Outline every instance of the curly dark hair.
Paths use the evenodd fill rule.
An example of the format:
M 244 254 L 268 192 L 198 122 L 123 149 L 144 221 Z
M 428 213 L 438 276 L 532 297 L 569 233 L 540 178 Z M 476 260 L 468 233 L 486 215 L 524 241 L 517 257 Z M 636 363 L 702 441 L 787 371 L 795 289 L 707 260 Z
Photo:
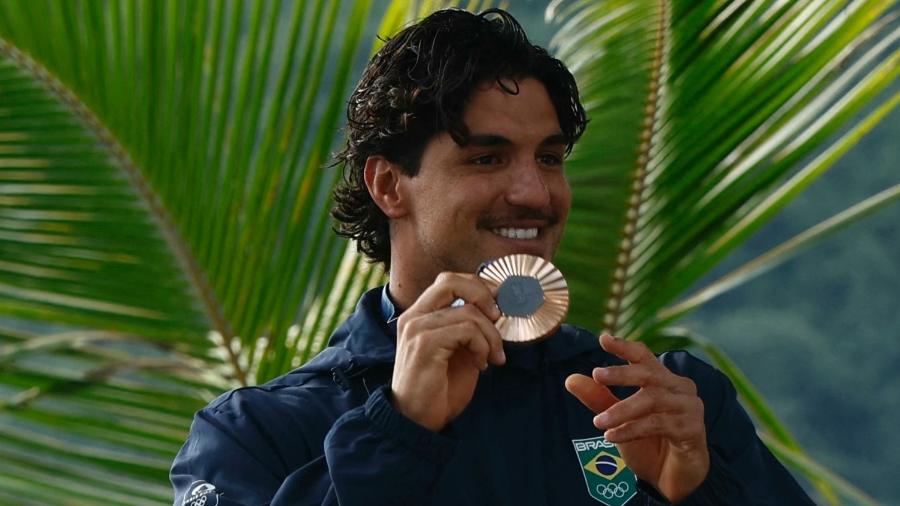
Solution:
M 574 78 L 565 66 L 542 48 L 531 44 L 519 23 L 503 9 L 490 9 L 478 14 L 452 9 L 438 11 L 408 27 L 386 42 L 370 61 L 348 104 L 347 142 L 344 149 L 335 155 L 335 165 L 344 164 L 343 179 L 334 191 L 335 206 L 331 214 L 337 221 L 336 231 L 339 235 L 357 240 L 357 248 L 374 262 L 382 262 L 386 269 L 390 268 L 389 221 L 372 199 L 365 184 L 363 172 L 368 156 L 379 155 L 400 166 L 406 175 L 416 176 L 426 143 L 435 135 L 446 131 L 459 145 L 466 145 L 468 130 L 462 120 L 465 105 L 474 89 L 482 83 L 494 81 L 512 95 L 518 92 L 516 81 L 528 77 L 536 78 L 544 85 L 556 110 L 562 132 L 568 142 L 567 153 L 582 134 L 587 122 Z

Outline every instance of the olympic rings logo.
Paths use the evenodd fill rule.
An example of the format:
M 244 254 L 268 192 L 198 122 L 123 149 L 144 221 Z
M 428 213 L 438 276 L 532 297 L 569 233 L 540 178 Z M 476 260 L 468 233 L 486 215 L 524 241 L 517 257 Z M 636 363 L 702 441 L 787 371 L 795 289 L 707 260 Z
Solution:
M 217 506 L 218 502 L 218 497 L 215 486 L 204 481 L 195 481 L 190 486 L 181 506 Z
M 620 498 L 624 497 L 628 493 L 630 488 L 627 482 L 622 481 L 616 483 L 600 484 L 596 486 L 597 493 L 601 495 L 604 499 Z

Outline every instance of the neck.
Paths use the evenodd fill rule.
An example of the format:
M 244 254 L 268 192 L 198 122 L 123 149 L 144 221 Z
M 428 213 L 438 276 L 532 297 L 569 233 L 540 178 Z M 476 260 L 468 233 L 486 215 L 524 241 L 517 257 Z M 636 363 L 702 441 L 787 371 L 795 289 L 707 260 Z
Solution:
M 417 279 L 412 274 L 412 269 L 400 259 L 392 255 L 389 279 L 390 294 L 393 301 L 398 308 L 404 310 L 412 305 L 433 281 L 433 278 L 427 282 Z
M 404 234 L 396 233 L 391 235 L 391 266 L 389 275 L 390 293 L 395 304 L 405 310 L 415 303 L 424 291 L 433 284 L 438 274 L 443 270 L 439 264 L 414 243 L 409 243 L 415 235 L 408 233 Z

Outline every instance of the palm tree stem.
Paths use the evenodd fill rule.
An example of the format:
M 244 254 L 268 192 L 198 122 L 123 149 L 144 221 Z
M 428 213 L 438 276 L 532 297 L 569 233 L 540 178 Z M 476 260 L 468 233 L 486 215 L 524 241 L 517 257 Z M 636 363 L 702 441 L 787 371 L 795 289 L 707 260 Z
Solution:
M 627 285 L 639 224 L 641 207 L 647 185 L 648 166 L 657 116 L 660 105 L 660 98 L 663 79 L 662 71 L 670 21 L 670 6 L 667 0 L 660 0 L 658 4 L 659 16 L 654 45 L 646 103 L 641 129 L 637 158 L 620 245 L 607 303 L 607 308 L 603 321 L 603 332 L 614 336 L 620 328 L 622 302 L 627 292 Z

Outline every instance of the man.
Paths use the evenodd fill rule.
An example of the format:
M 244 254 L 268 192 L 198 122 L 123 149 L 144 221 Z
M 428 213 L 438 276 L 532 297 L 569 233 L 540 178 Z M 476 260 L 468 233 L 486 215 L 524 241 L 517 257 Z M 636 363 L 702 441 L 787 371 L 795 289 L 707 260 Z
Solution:
M 518 252 L 552 259 L 561 238 L 572 198 L 562 162 L 587 125 L 573 77 L 561 63 L 529 43 L 515 19 L 501 10 L 477 14 L 442 10 L 395 36 L 374 56 L 348 105 L 349 139 L 340 159 L 346 163 L 345 181 L 335 192 L 340 233 L 357 240 L 360 251 L 389 268 L 389 285 L 364 294 L 355 312 L 331 338 L 330 347 L 304 367 L 262 386 L 230 391 L 197 414 L 188 440 L 171 469 L 177 505 L 324 504 L 336 505 L 588 504 L 812 504 L 802 490 L 759 440 L 725 376 L 682 351 L 655 357 L 643 344 L 602 336 L 599 343 L 588 331 L 565 325 L 546 341 L 530 346 L 504 346 L 494 323 L 500 316 L 491 287 L 472 274 L 482 262 Z

